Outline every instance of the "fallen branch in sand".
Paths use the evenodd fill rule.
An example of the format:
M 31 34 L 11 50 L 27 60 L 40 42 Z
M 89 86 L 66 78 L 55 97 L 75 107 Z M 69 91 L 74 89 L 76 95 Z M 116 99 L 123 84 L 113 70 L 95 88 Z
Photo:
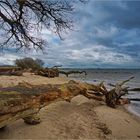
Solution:
M 83 74 L 83 72 L 86 76 L 87 75 L 86 71 L 67 71 L 69 72 L 63 71 L 59 71 L 60 74 L 63 74 L 67 76 L 67 77 L 71 74 Z
M 133 88 L 131 89 L 127 89 L 130 91 L 140 91 L 140 88 Z
M 43 68 L 36 71 L 35 74 L 38 75 L 44 76 L 50 78 L 58 77 L 59 76 L 59 72 L 57 68 L 55 67 L 51 68 Z
M 102 91 L 99 86 L 83 83 L 79 83 L 74 81 L 70 81 L 70 82 L 65 84 L 59 85 L 45 85 L 35 86 L 25 82 L 13 87 L 5 88 L 1 88 L 0 91 L 0 128 L 1 128 L 21 118 L 23 118 L 26 123 L 31 124 L 36 124 L 40 122 L 39 118 L 37 117 L 36 116 L 40 109 L 45 106 L 53 102 L 59 101 L 60 100 L 64 100 L 70 102 L 72 98 L 78 95 L 82 95 L 86 96 L 87 91 L 89 90 L 93 90 Z M 98 98 L 94 95 L 90 95 L 89 98 L 96 99 Z M 98 97 L 101 98 L 103 97 Z
M 106 104 L 111 107 L 115 108 L 115 107 L 118 103 L 119 102 L 120 102 L 122 96 L 126 95 L 127 93 L 128 95 L 128 87 L 123 87 L 124 84 L 128 82 L 135 77 L 130 77 L 129 79 L 125 80 L 120 83 L 116 83 L 118 84 L 114 85 L 114 88 L 109 91 L 105 94 L 106 100 Z
M 120 83 L 117 83 L 113 89 L 108 91 L 102 81 L 101 83 L 96 85 L 92 84 L 75 82 L 76 81 L 69 81 L 69 83 L 58 85 L 39 85 L 37 86 L 24 82 L 16 86 L 7 88 L 0 88 L 0 128 L 1 128 L 21 118 L 24 119 L 25 122 L 29 124 L 36 124 L 40 122 L 40 120 L 37 114 L 41 108 L 42 108 L 53 102 L 59 101 L 60 100 L 64 100 L 70 102 L 72 98 L 78 95 L 83 95 L 88 98 L 106 102 L 107 105 L 114 108 L 119 104 L 129 103 L 129 99 L 122 99 L 122 96 L 128 93 L 128 89 L 127 87 L 123 87 L 124 84 L 132 79 L 132 77 Z
M 140 98 L 129 98 L 130 101 L 140 101 Z
M 35 124 L 40 122 L 39 118 L 37 117 L 36 116 L 36 115 L 41 108 L 55 101 L 62 100 L 70 101 L 72 98 L 80 94 L 83 94 L 83 92 L 86 92 L 86 89 L 77 83 L 72 81 L 68 82 L 70 83 L 59 85 L 46 85 L 34 86 L 27 83 L 20 83 L 18 86 L 6 88 L 1 88 L 0 91 L 0 128 L 1 128 L 21 118 L 23 118 L 26 123 L 31 124 Z
M 22 76 L 23 75 L 23 71 L 19 70 L 20 71 L 15 71 L 11 70 L 13 71 L 9 70 L 11 71 L 1 72 L 0 71 L 0 75 L 11 76 Z
M 12 76 L 22 76 L 23 74 L 23 70 L 20 69 L 20 67 L 0 67 L 0 75 L 5 75 L 10 76 L 14 75 Z

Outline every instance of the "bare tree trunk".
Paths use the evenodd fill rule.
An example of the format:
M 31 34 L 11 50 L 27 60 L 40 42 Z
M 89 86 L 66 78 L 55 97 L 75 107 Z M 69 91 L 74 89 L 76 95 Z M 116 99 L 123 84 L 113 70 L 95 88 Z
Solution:
M 128 87 L 122 87 L 125 83 L 132 79 L 132 78 L 129 79 L 124 81 L 119 84 L 117 83 L 113 89 L 109 91 L 106 88 L 102 82 L 99 84 L 95 85 L 86 83 L 82 83 L 76 82 L 72 80 L 65 84 L 59 85 L 42 85 L 36 86 L 25 82 L 13 87 L 5 88 L 1 88 L 0 91 L 0 128 L 2 128 L 11 123 L 21 118 L 24 119 L 25 123 L 32 124 L 36 124 L 40 122 L 40 120 L 37 114 L 41 108 L 50 104 L 50 103 L 58 101 L 63 100 L 70 102 L 72 98 L 78 95 L 83 95 L 88 98 L 106 102 L 107 105 L 114 108 L 118 105 L 119 101 L 123 95 L 127 94 L 128 92 Z M 140 99 L 131 99 L 134 100 L 140 100 Z M 128 103 L 127 100 L 126 103 Z

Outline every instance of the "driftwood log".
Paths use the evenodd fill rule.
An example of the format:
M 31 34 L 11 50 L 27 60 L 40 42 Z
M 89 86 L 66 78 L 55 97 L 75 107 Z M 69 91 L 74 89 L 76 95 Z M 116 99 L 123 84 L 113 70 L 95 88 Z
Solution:
M 69 72 L 63 71 L 59 71 L 60 74 L 63 74 L 67 76 L 67 77 L 71 74 L 83 74 L 87 75 L 86 71 L 67 71 Z
M 0 75 L 13 76 L 22 76 L 23 75 L 23 71 L 21 70 L 16 70 L 18 71 L 12 70 L 8 70 L 10 71 L 0 72 Z
M 88 90 L 92 90 L 101 91 L 100 87 L 97 86 L 84 83 L 79 83 L 74 81 L 70 81 L 70 82 L 65 84 L 59 85 L 43 85 L 37 86 L 31 85 L 28 83 L 19 83 L 19 85 L 13 87 L 5 88 L 1 88 L 0 91 L 0 128 L 1 128 L 19 119 L 24 119 L 25 123 L 32 124 L 36 124 L 40 122 L 40 120 L 37 116 L 37 114 L 41 108 L 53 102 L 59 101 L 60 100 L 64 100 L 70 102 L 72 98 L 78 95 L 83 95 L 87 97 L 88 94 L 86 94 Z M 97 99 L 97 97 L 92 95 L 90 98 L 95 99 Z M 103 97 L 99 97 L 99 100 L 104 100 Z
M 23 74 L 23 72 L 20 67 L 0 67 L 0 75 L 4 75 L 13 76 L 11 75 L 18 76 L 22 76 Z
M 1 88 L 0 91 L 0 128 L 1 128 L 21 118 L 23 118 L 26 123 L 31 124 L 35 124 L 40 122 L 39 118 L 37 117 L 36 116 L 40 109 L 45 106 L 55 101 L 62 100 L 70 101 L 73 97 L 84 93 L 82 92 L 86 92 L 86 89 L 77 83 L 71 81 L 69 83 L 61 85 L 48 85 L 34 86 L 27 83 L 19 83 L 19 85 L 14 87 L 5 88 Z
M 11 70 L 21 70 L 21 68 L 16 66 L 0 66 L 0 72 L 3 72 Z
M 57 68 L 55 67 L 51 68 L 43 68 L 36 71 L 35 74 L 38 75 L 44 76 L 50 78 L 58 77 L 59 76 L 59 72 Z
M 128 82 L 135 77 L 130 77 L 130 78 L 121 82 L 116 84 L 116 85 L 111 84 L 111 86 L 114 86 L 114 88 L 104 94 L 106 99 L 106 104 L 111 107 L 115 108 L 118 103 L 119 105 L 120 99 L 121 101 L 121 97 L 127 94 L 128 94 L 129 88 L 130 87 L 125 87 L 124 84 Z M 129 102 L 128 100 L 127 102 Z
M 67 76 L 67 77 L 71 74 L 82 74 L 87 75 L 86 71 L 67 71 L 69 72 L 63 71 L 58 69 L 58 67 L 61 67 L 59 66 L 55 66 L 51 68 L 42 68 L 36 71 L 35 72 L 36 75 L 39 75 L 44 76 L 50 78 L 59 77 L 59 74 L 63 74 Z
M 35 124 L 40 123 L 40 119 L 37 115 L 40 109 L 50 104 L 50 103 L 58 101 L 63 100 L 70 102 L 72 98 L 78 95 L 83 95 L 88 98 L 106 102 L 107 105 L 111 107 L 116 107 L 119 103 L 122 104 L 120 101 L 122 96 L 128 93 L 128 88 L 124 87 L 122 87 L 125 83 L 132 79 L 133 78 L 131 78 L 126 81 L 116 84 L 116 85 L 113 89 L 108 91 L 102 81 L 101 83 L 96 85 L 85 83 L 81 83 L 73 81 L 72 80 L 65 84 L 59 85 L 40 85 L 36 86 L 25 82 L 21 83 L 20 82 L 17 86 L 6 88 L 0 88 L 0 128 L 2 128 L 11 123 L 17 120 L 22 118 L 25 122 L 26 123 L 31 124 Z M 128 103 L 128 99 L 127 101 L 124 103 Z

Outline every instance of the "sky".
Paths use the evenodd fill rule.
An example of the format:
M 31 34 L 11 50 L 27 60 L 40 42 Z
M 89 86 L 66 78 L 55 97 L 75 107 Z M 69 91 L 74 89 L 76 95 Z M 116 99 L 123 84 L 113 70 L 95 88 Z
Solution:
M 45 66 L 50 67 L 56 65 L 61 65 L 66 68 L 71 68 L 69 67 L 76 68 L 140 68 L 140 13 L 139 15 L 140 9 L 140 1 L 122 0 L 89 0 L 89 2 L 85 4 L 77 3 L 75 6 L 75 10 L 72 19 L 74 21 L 74 25 L 73 29 L 62 35 L 63 39 L 64 40 L 60 40 L 60 38 L 50 31 L 43 29 L 42 34 L 42 38 L 47 39 L 48 44 L 44 52 L 45 53 L 33 51 L 16 52 L 10 49 L 0 53 L 0 65 L 6 64 L 10 65 L 14 64 L 14 60 L 25 57 L 31 57 L 35 59 L 37 58 L 41 59 L 45 62 Z

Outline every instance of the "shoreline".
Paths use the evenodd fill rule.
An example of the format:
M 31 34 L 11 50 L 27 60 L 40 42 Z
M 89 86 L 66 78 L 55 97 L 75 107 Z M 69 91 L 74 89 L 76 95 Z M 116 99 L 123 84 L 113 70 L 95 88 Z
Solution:
M 138 113 L 133 110 L 135 109 L 131 109 L 131 102 L 130 104 L 122 106 L 122 108 L 125 112 L 126 110 L 126 113 L 130 114 L 133 118 L 140 122 L 140 114 L 138 114 Z
M 112 88 L 108 85 L 111 83 L 114 84 L 119 81 L 127 79 L 127 78 L 132 76 L 132 70 L 131 72 L 130 70 L 131 73 L 123 73 L 123 74 L 119 72 L 117 72 L 118 75 L 120 73 L 122 77 L 118 76 L 120 77 L 120 80 L 118 80 L 116 78 L 116 73 L 116 69 L 114 69 L 115 72 L 111 72 L 113 73 L 113 75 L 111 74 L 110 76 L 108 75 L 110 72 L 101 73 L 101 71 L 104 71 L 104 69 L 100 69 L 102 70 L 97 73 L 99 74 L 94 74 L 98 72 L 94 72 L 98 70 L 98 69 L 96 70 L 94 69 L 93 73 L 90 73 L 92 72 L 90 72 L 88 77 L 86 77 L 79 75 L 79 77 L 75 77 L 74 75 L 71 75 L 70 78 L 75 80 L 79 82 L 82 81 L 82 82 L 86 82 L 92 84 L 97 84 L 103 81 L 105 82 L 105 86 L 109 89 L 110 89 Z M 137 108 L 140 107 L 140 102 L 135 103 L 139 106 L 136 108 L 133 104 L 133 101 L 130 105 L 130 107 L 128 109 L 129 112 L 139 117 L 140 117 L 140 112 L 139 108 Z M 138 73 L 133 74 L 136 78 L 128 83 L 126 84 L 132 88 L 135 88 L 140 86 L 139 84 Z M 136 92 L 132 92 L 125 96 L 127 98 L 139 98 L 139 94 Z M 101 77 L 103 78 L 99 78 L 100 74 L 102 75 Z M 112 78 L 114 74 L 115 78 L 113 79 Z M 92 76 L 92 75 L 93 74 L 95 76 Z M 125 76 L 123 75 L 126 74 Z M 115 81 L 114 79 L 115 79 L 116 79 Z M 139 70 L 138 71 L 139 73 Z M 91 75 L 91 78 L 90 76 Z
M 128 138 L 135 139 L 139 139 L 140 125 L 140 118 L 131 113 L 123 106 L 121 106 L 115 109 L 106 106 L 104 102 L 94 100 L 90 100 L 85 97 L 81 95 L 77 95 L 79 96 L 74 97 L 70 103 L 63 101 L 56 102 L 49 105 L 41 109 L 40 113 L 42 121 L 39 125 L 28 125 L 24 123 L 21 119 L 11 124 L 4 130 L 0 132 L 0 139 L 39 139 L 130 139 Z M 0 76 L 0 85 L 9 86 L 11 83 L 11 87 L 21 81 L 28 82 L 35 85 L 40 84 L 60 84 L 68 82 L 71 79 L 63 77 L 53 78 L 48 78 L 27 73 L 25 73 L 24 76 L 16 77 L 18 76 Z M 17 80 L 14 84 L 14 80 Z

